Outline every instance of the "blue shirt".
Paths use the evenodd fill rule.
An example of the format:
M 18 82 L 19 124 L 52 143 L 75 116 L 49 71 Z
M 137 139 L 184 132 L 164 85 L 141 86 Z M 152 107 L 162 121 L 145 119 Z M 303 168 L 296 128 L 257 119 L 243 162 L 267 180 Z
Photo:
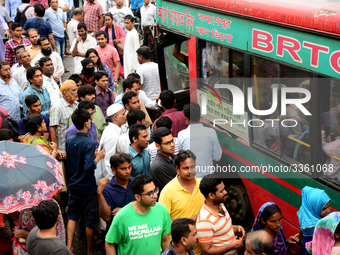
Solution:
M 22 102 L 23 106 L 24 116 L 28 116 L 30 113 L 26 105 L 25 100 L 26 96 L 31 95 L 37 95 L 39 98 L 41 105 L 41 114 L 47 116 L 49 116 L 49 111 L 51 107 L 51 102 L 49 94 L 46 88 L 45 87 L 41 87 L 42 91 L 33 87 L 31 84 L 22 94 Z
M 88 137 L 87 133 L 81 133 L 77 132 L 76 135 L 69 137 L 66 141 L 67 165 L 67 174 L 69 179 L 68 184 L 71 196 L 77 199 L 88 199 L 96 193 L 97 187 L 94 172 L 97 166 L 94 156 L 96 148 L 96 143 Z
M 123 91 L 121 94 L 116 97 L 115 102 L 115 103 L 119 103 L 120 104 L 125 108 L 124 104 L 123 106 L 122 98 L 124 94 Z
M 23 30 L 27 31 L 30 28 L 34 28 L 38 29 L 40 25 L 44 22 L 44 20 L 43 18 L 39 18 L 35 17 L 37 18 L 28 19 L 25 24 L 23 28 Z M 48 35 L 53 33 L 51 25 L 48 21 L 45 21 L 45 22 L 38 31 L 40 35 L 40 37 L 44 37 L 48 38 Z
M 135 199 L 131 186 L 131 182 L 133 178 L 134 177 L 131 177 L 126 189 L 121 186 L 115 182 L 114 177 L 113 177 L 110 182 L 110 183 L 105 186 L 103 193 L 103 195 L 109 207 L 110 206 L 111 207 L 111 211 L 115 209 L 117 207 L 121 208 L 133 201 L 135 201 Z M 106 232 L 108 231 L 112 222 L 112 217 L 110 220 L 106 222 Z
M 5 7 L 7 11 L 10 15 L 13 21 L 14 21 L 16 14 L 17 8 L 19 8 L 22 4 L 21 0 L 7 0 L 5 3 Z
M 131 147 L 131 144 L 126 152 L 132 156 L 132 160 L 131 163 L 132 169 L 131 176 L 135 177 L 141 174 L 145 174 L 147 175 L 149 174 L 150 162 L 150 155 L 147 149 L 145 147 L 142 151 L 142 154 L 140 154 Z
M 63 9 L 58 8 L 57 13 L 56 13 L 51 7 L 47 9 L 44 16 L 44 20 L 48 21 L 51 24 L 53 32 L 53 35 L 60 38 L 64 38 L 64 27 L 63 20 L 67 21 L 64 13 L 62 10 Z
M 98 142 L 97 138 L 96 127 L 94 123 L 92 122 L 91 121 L 91 126 L 87 133 L 90 139 L 96 142 L 96 148 L 98 148 Z M 67 130 L 66 135 L 66 139 L 71 136 L 76 134 L 78 131 L 74 124 L 72 124 Z
M 9 82 L 9 84 L 0 78 L 0 106 L 4 108 L 8 113 L 11 118 L 17 121 L 19 121 L 21 117 L 20 114 L 20 102 L 23 94 L 22 90 L 16 81 L 12 79 Z
M 177 255 L 177 253 L 175 251 L 172 246 L 172 241 L 170 241 L 169 248 L 165 251 L 164 251 L 162 255 Z M 193 255 L 195 254 L 193 250 L 192 250 L 188 252 L 190 254 L 188 255 Z
M 23 120 L 26 118 L 28 117 L 26 117 L 21 119 L 20 120 L 18 124 L 19 126 L 19 136 L 24 135 L 28 132 L 24 129 L 23 124 Z M 49 133 L 49 117 L 42 115 L 41 115 L 44 120 L 46 124 L 47 129 L 46 133 Z

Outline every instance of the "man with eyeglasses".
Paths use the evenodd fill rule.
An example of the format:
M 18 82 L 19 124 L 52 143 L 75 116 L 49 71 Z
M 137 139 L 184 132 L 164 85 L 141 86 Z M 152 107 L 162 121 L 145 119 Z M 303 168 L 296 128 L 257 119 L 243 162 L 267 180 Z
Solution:
M 164 252 L 169 246 L 169 233 L 171 229 L 171 221 L 170 216 L 166 208 L 162 205 L 156 202 L 157 200 L 159 189 L 156 188 L 151 177 L 147 175 L 139 175 L 132 180 L 131 185 L 136 201 L 130 203 L 118 211 L 106 236 L 105 246 L 107 255 L 112 255 L 117 253 L 114 244 L 118 244 L 118 255 L 136 254 L 159 255 L 161 247 Z
M 164 127 L 160 127 L 155 130 L 152 137 L 158 150 L 157 154 L 155 158 L 150 167 L 150 176 L 155 180 L 155 185 L 159 187 L 161 192 L 165 185 L 175 177 L 176 177 L 177 173 L 174 161 L 175 143 L 174 138 L 171 133 L 171 129 Z

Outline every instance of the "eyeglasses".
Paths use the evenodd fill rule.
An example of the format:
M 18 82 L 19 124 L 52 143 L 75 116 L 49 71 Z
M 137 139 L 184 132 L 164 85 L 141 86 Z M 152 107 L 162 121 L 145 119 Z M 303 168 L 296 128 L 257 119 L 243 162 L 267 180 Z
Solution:
M 164 143 L 160 143 L 165 145 L 168 146 L 175 143 L 174 139 L 171 140 L 171 141 Z
M 157 188 L 159 187 L 155 188 L 155 190 L 147 193 L 145 194 L 139 194 L 142 195 L 146 195 L 150 197 L 150 198 L 154 198 L 155 195 L 158 195 L 159 191 L 159 188 Z

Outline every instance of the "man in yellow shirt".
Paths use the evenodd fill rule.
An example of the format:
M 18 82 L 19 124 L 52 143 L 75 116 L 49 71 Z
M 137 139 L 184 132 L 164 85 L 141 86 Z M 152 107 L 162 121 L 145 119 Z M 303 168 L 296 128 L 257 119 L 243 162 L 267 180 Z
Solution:
M 175 156 L 175 164 L 178 175 L 165 186 L 162 191 L 160 195 L 159 203 L 163 204 L 169 212 L 172 221 L 179 218 L 191 218 L 196 222 L 198 214 L 203 205 L 204 201 L 204 197 L 200 191 L 199 186 L 201 179 L 195 178 L 196 170 L 196 162 L 195 164 L 196 156 L 189 150 L 182 150 Z M 195 249 L 195 255 L 201 254 L 200 245 L 197 242 Z

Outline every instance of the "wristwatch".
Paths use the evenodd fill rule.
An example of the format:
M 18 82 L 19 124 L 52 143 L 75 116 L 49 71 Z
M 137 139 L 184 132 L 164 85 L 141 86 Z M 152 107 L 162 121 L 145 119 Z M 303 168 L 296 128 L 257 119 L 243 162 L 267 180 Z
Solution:
M 117 78 L 116 80 L 115 78 L 114 82 L 118 82 Z

